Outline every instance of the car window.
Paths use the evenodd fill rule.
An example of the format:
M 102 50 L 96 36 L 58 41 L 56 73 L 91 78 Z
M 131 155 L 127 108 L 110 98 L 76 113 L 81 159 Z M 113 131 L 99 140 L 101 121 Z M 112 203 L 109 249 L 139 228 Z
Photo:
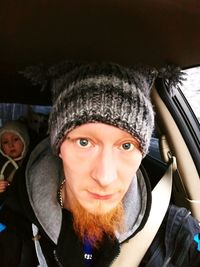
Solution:
M 29 105 L 17 103 L 0 103 L 0 128 L 6 121 L 11 120 L 16 120 L 25 118 L 33 114 L 41 114 L 48 115 L 51 108 L 50 106 L 34 105 Z
M 184 70 L 184 73 L 186 73 L 185 78 L 185 79 L 180 87 L 180 88 L 185 96 L 192 109 L 198 120 L 200 123 L 200 67 L 196 67 L 192 68 Z
M 178 77 L 177 82 L 173 82 L 166 79 L 167 80 L 158 79 L 156 86 L 159 90 L 158 91 L 159 95 L 169 111 L 172 118 L 172 124 L 168 124 L 169 120 L 166 120 L 167 129 L 166 133 L 168 134 L 168 130 L 172 131 L 168 137 L 173 144 L 173 147 L 177 145 L 176 150 L 178 151 L 182 149 L 178 147 L 176 142 L 177 138 L 173 131 L 174 127 L 172 125 L 173 122 L 175 122 L 177 127 L 177 135 L 181 134 L 181 138 L 182 137 L 186 146 L 189 151 L 196 169 L 195 168 L 195 172 L 197 169 L 200 174 L 199 156 L 200 150 L 200 124 L 197 118 L 199 118 L 199 104 L 195 105 L 200 101 L 200 95 L 199 86 L 197 80 L 200 77 L 196 77 L 197 74 L 192 72 L 191 76 L 189 70 L 184 70 L 178 73 Z M 194 81 L 195 79 L 197 86 L 191 84 L 189 81 Z M 182 72 L 187 74 L 183 75 L 182 76 Z

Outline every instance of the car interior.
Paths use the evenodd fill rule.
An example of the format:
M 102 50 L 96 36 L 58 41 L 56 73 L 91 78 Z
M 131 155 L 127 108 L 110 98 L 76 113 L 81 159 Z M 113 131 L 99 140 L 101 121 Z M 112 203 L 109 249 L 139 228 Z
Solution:
M 137 64 L 144 64 L 157 69 L 160 74 L 167 69 L 169 76 L 162 75 L 158 76 L 151 93 L 152 101 L 155 109 L 156 127 L 150 148 L 150 152 L 143 161 L 143 165 L 151 180 L 153 189 L 167 169 L 172 157 L 176 158 L 177 169 L 173 173 L 173 184 L 171 198 L 171 202 L 189 209 L 194 217 L 200 220 L 200 122 L 195 115 L 181 91 L 182 75 L 185 70 L 195 67 L 200 66 L 200 2 L 195 0 L 183 0 L 179 1 L 167 0 L 126 0 L 110 1 L 102 0 L 93 1 L 89 0 L 81 1 L 23 1 L 4 1 L 1 5 L 0 15 L 1 21 L 0 40 L 0 104 L 17 104 L 31 106 L 34 114 L 46 114 L 37 117 L 42 119 L 43 130 L 42 134 L 46 135 L 46 124 L 51 106 L 50 84 L 45 84 L 45 89 L 38 83 L 29 79 L 22 73 L 27 67 L 36 66 L 41 66 L 41 71 L 60 62 L 68 61 L 73 62 L 90 62 L 111 61 L 127 66 L 133 66 Z M 200 104 L 200 90 L 196 96 Z M 43 111 L 35 109 L 43 106 Z

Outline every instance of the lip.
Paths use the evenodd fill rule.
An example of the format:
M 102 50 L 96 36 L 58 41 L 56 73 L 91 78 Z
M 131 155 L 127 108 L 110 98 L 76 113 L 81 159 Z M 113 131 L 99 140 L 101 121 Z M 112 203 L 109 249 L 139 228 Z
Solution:
M 89 192 L 90 196 L 94 199 L 103 200 L 108 200 L 112 198 L 113 198 L 114 194 L 110 194 L 102 195 L 97 193 Z

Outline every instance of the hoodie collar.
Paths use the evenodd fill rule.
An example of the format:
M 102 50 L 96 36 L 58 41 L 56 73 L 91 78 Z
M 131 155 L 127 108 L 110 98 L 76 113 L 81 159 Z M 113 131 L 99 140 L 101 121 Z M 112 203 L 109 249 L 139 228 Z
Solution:
M 50 146 L 49 138 L 45 138 L 34 150 L 29 159 L 26 170 L 26 185 L 30 203 L 38 221 L 46 233 L 52 240 L 56 244 L 57 244 L 62 222 L 62 211 L 57 199 L 57 191 L 60 184 L 64 177 L 62 165 L 61 161 L 58 157 L 53 155 Z M 144 219 L 149 212 L 148 210 L 147 187 L 141 171 L 138 171 L 136 176 L 134 177 L 130 186 L 124 198 L 123 202 L 125 210 L 125 230 L 123 234 L 116 233 L 117 239 L 122 242 L 134 234 L 139 227 L 144 223 Z

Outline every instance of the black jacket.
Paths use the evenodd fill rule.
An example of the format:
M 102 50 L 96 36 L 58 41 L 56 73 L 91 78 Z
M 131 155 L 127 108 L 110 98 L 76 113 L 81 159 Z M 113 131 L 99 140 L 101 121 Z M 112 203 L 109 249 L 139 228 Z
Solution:
M 196 220 L 193 220 L 186 209 L 182 208 L 181 209 L 174 206 L 170 206 L 163 222 L 152 244 L 141 262 L 140 267 L 156 267 L 160 266 L 189 267 L 196 267 L 200 266 L 200 251 L 197 250 L 197 244 L 194 240 L 194 235 L 200 232 L 200 228 Z M 9 210 L 5 205 L 0 213 L 0 222 L 6 225 L 6 229 L 0 233 L 0 251 L 1 267 L 35 267 L 39 265 L 35 250 L 31 225 L 31 221 L 24 216 L 22 211 L 23 207 L 20 207 L 20 210 Z M 49 267 L 76 267 L 84 267 L 82 245 L 77 238 L 73 231 L 71 221 L 71 214 L 63 209 L 63 219 L 61 231 L 57 246 L 52 242 L 40 228 L 39 241 Z M 113 260 L 120 252 L 120 246 L 116 239 L 114 243 L 105 237 L 105 239 L 100 250 L 95 253 L 94 267 L 105 267 L 109 266 Z M 36 218 L 33 222 L 38 225 Z M 165 265 L 170 259 L 169 264 Z
M 22 168 L 17 173 L 16 178 L 11 186 L 10 194 L 2 207 L 0 211 L 0 223 L 6 227 L 0 233 L 0 253 L 1 267 L 35 267 L 39 265 L 38 256 L 37 258 L 34 241 L 40 245 L 44 257 L 48 267 L 84 267 L 83 244 L 77 239 L 72 226 L 72 217 L 70 212 L 62 209 L 62 219 L 60 231 L 58 238 L 57 243 L 53 242 L 36 216 L 29 199 L 24 174 L 24 169 Z M 197 242 L 194 241 L 194 236 L 200 233 L 200 227 L 198 221 L 192 218 L 190 214 L 185 208 L 181 208 L 171 205 L 168 210 L 166 215 L 160 228 L 150 247 L 146 253 L 139 267 L 161 267 L 195 267 L 200 266 L 200 252 L 197 248 Z M 94 262 L 92 267 L 109 267 L 120 252 L 120 244 L 117 239 L 113 241 L 109 240 L 105 235 L 101 248 L 94 252 Z M 33 238 L 32 227 L 33 223 L 39 230 L 37 237 Z M 132 235 L 127 238 L 132 238 Z

